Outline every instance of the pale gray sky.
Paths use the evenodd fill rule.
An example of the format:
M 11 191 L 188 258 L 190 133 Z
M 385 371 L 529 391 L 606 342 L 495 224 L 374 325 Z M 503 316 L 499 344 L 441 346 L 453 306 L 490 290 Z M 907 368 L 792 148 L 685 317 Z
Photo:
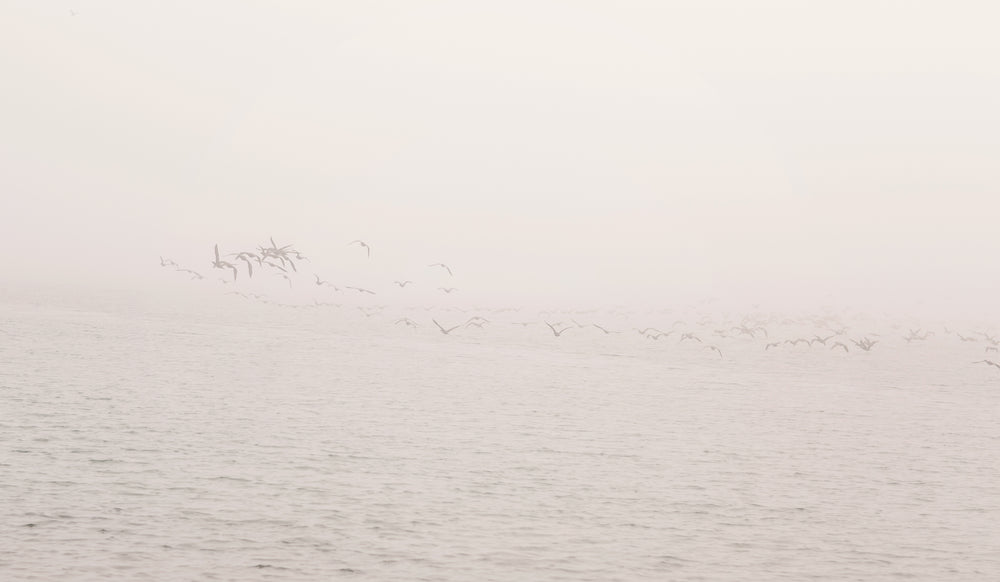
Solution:
M 905 292 L 913 300 L 999 303 L 1000 122 L 999 10 L 993 2 L 780 1 L 654 2 L 507 1 L 503 2 L 145 2 L 82 0 L 75 2 L 4 2 L 0 11 L 0 226 L 8 243 L 3 281 L 104 279 L 138 287 L 158 285 L 159 253 L 204 268 L 216 241 L 233 250 L 274 237 L 295 243 L 325 271 L 375 282 L 424 276 L 426 264 L 442 260 L 454 266 L 464 288 L 602 301 L 647 300 L 691 293 L 857 293 L 872 289 L 889 298 L 916 283 L 927 290 Z M 376 259 L 361 265 L 346 243 L 358 237 L 372 242 Z

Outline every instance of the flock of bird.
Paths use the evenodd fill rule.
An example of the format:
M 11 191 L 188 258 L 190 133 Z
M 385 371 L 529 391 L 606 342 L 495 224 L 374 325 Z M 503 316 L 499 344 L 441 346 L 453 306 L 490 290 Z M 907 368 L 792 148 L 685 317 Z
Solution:
M 788 318 L 755 314 L 717 318 L 703 315 L 690 319 L 675 319 L 669 327 L 661 323 L 627 328 L 648 342 L 662 342 L 674 337 L 676 345 L 688 345 L 725 360 L 730 347 L 742 352 L 756 344 L 764 354 L 784 350 L 823 349 L 829 352 L 872 352 L 885 343 L 886 337 L 871 331 L 857 334 L 835 316 Z M 262 279 L 281 279 L 292 289 L 304 281 L 307 288 L 341 293 L 349 290 L 372 300 L 380 291 L 357 285 L 335 284 L 314 272 L 305 273 L 300 267 L 310 259 L 290 244 L 280 245 L 272 238 L 252 249 L 223 254 L 216 243 L 207 262 L 213 272 L 220 271 L 215 280 L 226 285 Z M 540 310 L 534 320 L 504 321 L 503 313 L 520 312 L 521 308 L 462 308 L 454 304 L 423 306 L 426 311 L 438 312 L 430 321 L 439 333 L 447 336 L 470 329 L 483 330 L 500 325 L 514 326 L 526 329 L 536 325 L 556 338 L 589 332 L 603 337 L 627 333 L 604 322 L 580 322 L 560 315 L 596 315 L 600 310 Z M 271 299 L 268 295 L 245 290 L 228 291 L 249 300 L 292 308 L 344 308 L 344 303 L 322 300 L 314 295 L 311 304 L 284 303 Z M 984 344 L 984 352 L 1000 352 L 1000 338 L 986 330 L 964 335 L 945 327 L 940 331 L 942 336 L 952 336 L 962 344 Z M 897 337 L 908 345 L 925 342 L 936 335 L 935 331 L 911 327 Z M 385 305 L 355 305 L 356 309 L 366 320 L 384 318 L 393 311 Z M 160 256 L 160 265 L 198 280 L 206 280 L 210 276 Z M 387 319 L 395 325 L 414 329 L 422 327 L 414 313 L 399 313 Z M 606 317 L 620 321 L 634 321 L 639 314 L 622 309 L 604 311 Z M 345 245 L 365 252 L 361 257 L 365 261 L 372 259 L 372 247 L 367 241 L 356 239 Z M 463 322 L 442 323 L 447 312 L 478 312 Z M 444 262 L 427 263 L 426 268 L 437 270 L 450 280 L 454 275 L 452 268 Z M 413 280 L 401 278 L 391 281 L 400 294 L 416 284 Z M 971 362 L 991 366 L 1000 371 L 1000 363 L 988 358 Z M 435 289 L 446 296 L 459 290 L 453 287 L 439 286 Z M 500 316 L 491 320 L 478 313 L 488 313 Z M 776 338 L 776 332 L 785 332 L 786 337 Z M 805 330 L 811 330 L 806 334 L 788 332 Z M 409 307 L 412 312 L 421 308 Z
M 246 266 L 246 279 L 253 279 L 256 271 L 257 276 L 276 277 L 283 279 L 290 288 L 294 288 L 294 281 L 299 272 L 298 263 L 310 260 L 291 244 L 279 246 L 271 236 L 268 242 L 258 245 L 252 250 L 243 250 L 222 255 L 218 244 L 214 244 L 214 256 L 209 263 L 213 270 L 222 270 L 226 275 L 216 279 L 224 285 L 238 281 L 242 266 Z M 354 285 L 336 285 L 313 272 L 311 283 L 318 287 L 326 287 L 338 292 L 349 290 L 362 294 L 375 295 L 378 293 L 371 289 Z M 191 279 L 206 280 L 206 275 L 193 269 L 182 266 L 172 259 L 160 256 L 160 267 L 173 267 L 175 271 L 187 274 Z M 366 241 L 358 239 L 347 243 L 348 247 L 356 246 L 365 251 L 365 257 L 371 260 L 372 248 Z M 439 268 L 450 277 L 454 276 L 452 269 L 446 264 L 438 262 L 427 266 L 431 268 Z M 411 280 L 396 280 L 392 283 L 402 290 L 415 282 Z M 444 294 L 451 294 L 459 290 L 454 287 L 441 286 L 436 289 Z

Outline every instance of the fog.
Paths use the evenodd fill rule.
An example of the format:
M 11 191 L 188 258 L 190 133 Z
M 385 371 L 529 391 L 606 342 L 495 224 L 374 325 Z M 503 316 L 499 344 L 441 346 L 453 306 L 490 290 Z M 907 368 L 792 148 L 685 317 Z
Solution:
M 996 312 L 1000 248 L 993 209 L 1000 178 L 1000 87 L 998 10 L 989 2 L 734 2 L 363 2 L 111 2 L 6 3 L 0 9 L 0 227 L 8 243 L 0 280 L 8 287 L 56 284 L 154 292 L 166 285 L 158 255 L 208 271 L 214 243 L 227 252 L 252 248 L 272 237 L 309 255 L 317 272 L 387 288 L 395 278 L 429 278 L 426 265 L 442 260 L 456 269 L 455 284 L 471 297 L 500 301 L 661 304 L 705 296 L 788 302 Z M 370 262 L 346 244 L 356 238 L 373 245 Z

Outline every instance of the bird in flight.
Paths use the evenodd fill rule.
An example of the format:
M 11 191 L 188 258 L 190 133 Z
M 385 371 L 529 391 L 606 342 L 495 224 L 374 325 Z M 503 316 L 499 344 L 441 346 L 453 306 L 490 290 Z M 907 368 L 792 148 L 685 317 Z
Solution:
M 178 267 L 177 263 L 170 259 L 164 259 L 161 255 L 160 258 L 160 264 L 162 267 L 169 266 L 173 266 Z
M 431 267 L 439 266 L 446 270 L 449 274 L 450 276 L 454 276 L 451 270 L 446 264 L 442 263 L 435 263 L 428 266 Z
M 724 359 L 724 357 L 721 351 L 717 346 L 713 345 L 708 345 L 710 346 L 705 346 L 705 349 L 708 349 L 714 351 L 718 353 L 720 357 Z
M 403 281 L 399 281 L 397 280 L 393 282 L 401 288 L 405 288 L 406 284 L 412 284 L 413 282 L 409 280 Z
M 417 323 L 406 317 L 395 320 L 395 324 L 399 324 L 402 323 L 409 327 L 418 327 Z
M 371 247 L 365 242 L 361 240 L 355 240 L 348 243 L 348 247 L 349 246 L 353 244 L 358 244 L 366 249 L 368 258 L 370 258 L 371 252 Z
M 215 259 L 212 263 L 213 268 L 222 269 L 231 269 L 233 273 L 233 277 L 234 281 L 236 280 L 238 271 L 235 265 L 226 261 L 222 261 L 220 258 L 218 244 L 215 244 L 214 249 Z
M 843 349 L 845 353 L 849 353 L 849 349 L 847 345 L 843 343 L 838 341 L 833 344 L 830 349 L 835 349 L 839 347 Z
M 448 294 L 452 293 L 452 292 L 457 290 L 457 288 L 443 287 L 439 287 L 438 289 Z
M 441 326 L 436 320 L 432 319 L 433 323 L 437 326 L 442 334 L 448 335 L 452 331 L 462 326 L 461 325 L 457 325 L 447 329 Z
M 996 367 L 998 369 L 1000 369 L 1000 363 L 998 363 L 988 359 L 984 359 L 984 360 L 977 361 L 972 363 L 984 363 L 988 365 Z
M 374 295 L 375 293 L 376 292 L 363 288 L 356 287 L 350 286 L 344 286 L 348 289 L 356 290 L 360 293 L 366 293 Z
M 547 326 L 551 329 L 555 337 L 559 337 L 563 333 L 569 329 L 570 329 L 574 326 L 568 326 L 558 331 L 555 326 L 548 322 L 545 322 Z
M 605 328 L 595 323 L 596 324 L 592 324 L 593 326 L 594 327 L 600 330 L 606 334 L 621 333 L 617 331 L 612 331 Z

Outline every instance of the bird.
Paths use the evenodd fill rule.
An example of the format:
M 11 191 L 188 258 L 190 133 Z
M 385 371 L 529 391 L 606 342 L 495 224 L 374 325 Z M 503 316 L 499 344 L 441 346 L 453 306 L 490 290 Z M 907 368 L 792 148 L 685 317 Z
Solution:
M 355 240 L 348 243 L 348 247 L 349 246 L 356 243 L 365 248 L 366 249 L 368 258 L 370 258 L 371 252 L 371 248 L 366 242 L 359 240 Z
M 448 294 L 452 293 L 452 292 L 457 290 L 457 288 L 443 287 L 439 287 L 438 289 Z
M 574 326 L 569 326 L 562 329 L 558 331 L 550 322 L 545 322 L 548 327 L 552 330 L 554 336 L 558 337 L 567 330 L 572 328 Z
M 454 276 L 450 268 L 446 264 L 440 263 L 435 263 L 427 266 L 431 267 L 440 266 L 448 272 L 450 276 Z
M 331 285 L 328 281 L 322 280 L 319 275 L 314 274 L 315 280 L 315 284 L 318 286 L 326 285 L 329 286 Z
M 780 346 L 780 342 L 772 342 L 765 345 L 765 351 L 766 351 L 772 347 L 776 347 Z
M 849 353 L 849 349 L 847 345 L 843 343 L 838 341 L 833 344 L 830 348 L 831 349 L 835 349 L 839 347 L 844 349 L 845 353 Z
M 724 359 L 724 357 L 721 351 L 717 346 L 713 345 L 708 345 L 710 346 L 705 346 L 705 349 L 708 349 L 714 351 L 718 353 L 720 357 Z
M 452 331 L 462 326 L 461 325 L 457 325 L 447 329 L 441 326 L 442 325 L 432 318 L 433 323 L 437 326 L 442 334 L 448 335 Z
M 600 330 L 606 334 L 610 334 L 614 333 L 616 334 L 621 332 L 616 331 L 612 331 L 605 328 L 595 323 L 596 324 L 592 324 L 592 326 Z
M 159 257 L 160 261 L 160 265 L 164 267 L 167 266 L 173 266 L 178 267 L 177 263 L 170 259 L 165 259 L 161 256 Z
M 703 341 L 692 332 L 688 332 L 683 334 L 679 342 L 678 343 L 682 342 L 687 339 L 697 340 L 700 344 Z
M 213 268 L 222 269 L 231 269 L 233 273 L 233 278 L 235 282 L 238 270 L 233 264 L 226 261 L 222 261 L 220 258 L 218 244 L 215 244 L 214 249 L 215 259 L 212 263 Z
M 399 324 L 402 323 L 410 327 L 418 327 L 418 324 L 406 317 L 395 320 L 395 324 Z
M 851 340 L 856 346 L 867 352 L 871 350 L 874 345 L 878 343 L 878 340 L 871 340 L 865 336 L 862 340 Z
M 413 282 L 409 280 L 403 281 L 399 281 L 397 280 L 393 282 L 401 288 L 406 288 L 404 287 L 408 284 L 414 283 Z
M 995 367 L 1000 370 L 1000 363 L 998 363 L 988 359 L 977 361 L 972 363 L 984 363 L 991 366 Z
M 375 292 L 364 288 L 355 287 L 351 286 L 344 286 L 348 289 L 356 290 L 360 293 L 376 294 Z

